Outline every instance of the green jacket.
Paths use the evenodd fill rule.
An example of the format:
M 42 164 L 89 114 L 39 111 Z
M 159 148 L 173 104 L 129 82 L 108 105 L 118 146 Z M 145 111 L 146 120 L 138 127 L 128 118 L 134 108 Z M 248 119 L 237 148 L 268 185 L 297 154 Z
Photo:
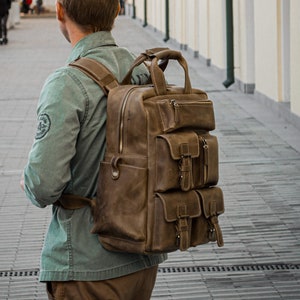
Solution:
M 100 87 L 80 71 L 67 65 L 79 57 L 88 57 L 96 59 L 104 64 L 114 73 L 119 81 L 126 73 L 134 58 L 126 49 L 115 46 L 115 42 L 110 32 L 96 32 L 82 39 L 73 49 L 66 65 L 49 76 L 45 83 L 40 96 L 37 113 L 38 117 L 38 126 L 35 140 L 29 155 L 28 163 L 24 170 L 25 184 L 25 193 L 34 205 L 42 208 L 55 202 L 63 192 L 88 197 L 95 197 L 99 162 L 104 157 L 105 145 L 106 99 Z M 106 251 L 100 244 L 96 235 L 89 233 L 92 226 L 92 217 L 88 207 L 76 210 L 66 210 L 53 204 L 53 214 L 42 252 L 40 277 L 40 281 L 65 281 L 72 280 L 87 281 L 102 280 L 122 276 L 160 263 L 167 258 L 163 255 L 155 255 L 147 256 L 123 253 L 117 253 Z M 141 66 L 135 70 L 133 79 L 136 83 L 142 81 L 148 77 L 146 68 Z

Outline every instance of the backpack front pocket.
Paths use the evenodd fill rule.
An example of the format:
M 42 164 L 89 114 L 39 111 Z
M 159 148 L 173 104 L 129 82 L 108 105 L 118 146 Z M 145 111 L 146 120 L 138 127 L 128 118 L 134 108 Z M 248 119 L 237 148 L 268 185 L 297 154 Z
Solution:
M 187 249 L 191 246 L 191 242 L 192 220 L 201 216 L 202 213 L 198 194 L 194 191 L 188 192 L 157 193 L 155 197 L 155 217 L 153 227 L 152 249 L 156 252 L 168 252 L 175 251 L 179 249 L 183 251 Z
M 213 105 L 212 101 L 208 100 L 204 100 L 200 101 L 176 99 L 164 99 L 157 102 L 163 133 L 172 132 L 176 130 L 187 128 L 192 128 L 210 131 L 215 129 L 215 122 Z
M 152 243 L 151 247 L 154 252 L 169 252 L 179 250 L 183 251 L 191 247 L 211 242 L 217 241 L 219 246 L 223 246 L 223 239 L 221 230 L 218 221 L 218 216 L 224 212 L 224 203 L 222 190 L 217 187 L 212 187 L 199 190 L 194 190 L 186 192 L 178 191 L 162 193 L 156 193 L 155 198 L 155 216 L 152 228 Z
M 181 132 L 159 135 L 156 140 L 156 151 L 157 155 L 156 160 L 156 191 L 161 192 L 167 191 L 173 189 L 180 189 L 183 191 L 188 191 L 192 189 L 217 184 L 218 180 L 218 147 L 217 138 L 207 133 L 201 133 L 199 134 L 193 131 L 183 131 Z

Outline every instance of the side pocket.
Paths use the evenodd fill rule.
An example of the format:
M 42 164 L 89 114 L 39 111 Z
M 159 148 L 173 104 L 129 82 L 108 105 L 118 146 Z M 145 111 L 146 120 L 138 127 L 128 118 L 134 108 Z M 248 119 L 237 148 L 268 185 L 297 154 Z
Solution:
M 192 226 L 193 229 L 192 234 L 192 244 L 194 246 L 207 243 L 217 241 L 218 246 L 221 247 L 224 245 L 222 232 L 218 222 L 218 216 L 224 212 L 224 203 L 223 194 L 222 190 L 218 187 L 211 187 L 197 190 L 198 196 L 199 194 L 203 214 L 202 218 L 195 219 Z
M 101 162 L 99 177 L 100 175 L 97 193 L 97 202 L 94 215 L 95 223 L 92 232 L 104 237 L 108 237 L 115 250 L 118 249 L 118 240 L 127 240 L 136 243 L 144 242 L 146 238 L 147 202 L 147 169 L 123 164 L 118 164 L 118 177 L 112 176 L 112 164 L 108 162 Z
M 217 137 L 208 133 L 199 134 L 199 143 L 200 153 L 199 157 L 195 159 L 193 163 L 193 167 L 194 187 L 199 188 L 216 185 L 218 183 L 219 175 L 219 165 L 218 148 L 218 144 Z

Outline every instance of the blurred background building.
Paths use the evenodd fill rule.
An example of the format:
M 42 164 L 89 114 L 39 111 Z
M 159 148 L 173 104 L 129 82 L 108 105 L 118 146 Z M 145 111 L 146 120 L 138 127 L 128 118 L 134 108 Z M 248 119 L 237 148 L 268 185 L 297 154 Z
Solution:
M 224 75 L 224 85 L 228 88 L 231 84 L 246 93 L 254 93 L 263 101 L 272 106 L 274 102 L 281 103 L 280 109 L 290 111 L 292 119 L 295 115 L 299 123 L 300 110 L 300 0 L 175 0 L 127 0 L 127 14 L 141 21 L 144 26 L 150 26 L 160 33 L 165 40 L 173 40 L 177 42 L 182 50 L 192 51 L 194 56 L 205 61 L 208 66 L 215 68 Z
M 255 98 L 265 102 L 269 107 L 279 110 L 278 113 L 282 114 L 287 113 L 293 124 L 300 125 L 300 0 L 294 0 L 159 0 L 125 0 L 125 14 L 139 21 L 142 26 L 147 26 L 151 28 L 166 41 L 170 40 L 176 43 L 182 51 L 190 51 L 196 57 L 204 61 L 206 65 L 217 70 L 224 79 L 224 86 L 239 89 L 245 93 L 256 94 Z M 43 4 L 47 10 L 55 11 L 55 0 L 43 0 Z M 14 2 L 14 10 L 17 11 L 18 2 Z

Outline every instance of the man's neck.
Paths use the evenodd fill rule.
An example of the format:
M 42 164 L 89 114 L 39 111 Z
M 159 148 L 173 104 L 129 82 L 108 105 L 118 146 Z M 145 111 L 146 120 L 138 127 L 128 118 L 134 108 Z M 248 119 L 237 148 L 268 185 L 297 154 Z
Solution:
M 68 32 L 69 34 L 70 42 L 73 48 L 81 39 L 82 39 L 86 36 L 92 33 L 93 32 L 84 32 L 79 29 L 78 26 L 74 25 L 75 26 L 70 25 L 69 28 Z

